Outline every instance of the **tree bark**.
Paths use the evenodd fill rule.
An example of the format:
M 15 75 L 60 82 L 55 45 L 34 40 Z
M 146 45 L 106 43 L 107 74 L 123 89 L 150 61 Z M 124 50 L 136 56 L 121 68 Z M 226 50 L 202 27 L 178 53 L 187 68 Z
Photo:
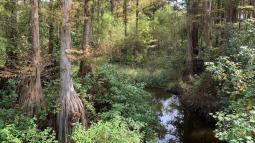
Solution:
M 197 14 L 199 14 L 199 2 L 201 1 L 191 1 L 189 0 L 187 4 L 187 12 L 188 16 L 187 29 L 188 30 L 187 35 L 187 53 L 186 62 L 187 70 L 189 74 L 193 74 L 197 72 L 198 66 L 198 61 L 197 57 L 199 53 L 199 49 L 198 45 L 199 39 L 199 27 L 198 20 L 196 17 Z
M 188 36 L 187 41 L 187 47 L 186 58 L 186 62 L 187 70 L 189 74 L 193 74 L 193 54 L 192 50 L 193 52 L 192 39 L 191 37 L 192 33 L 191 34 L 192 30 L 191 26 L 188 26 L 187 31 L 188 29 L 187 34 L 187 38 Z
M 90 44 L 92 30 L 91 32 L 91 10 L 88 4 L 89 0 L 84 0 L 84 14 L 85 18 L 84 22 L 83 43 L 83 50 L 86 50 L 84 49 L 89 48 Z
M 38 5 L 38 0 L 33 0 L 31 1 L 32 11 L 31 10 L 32 18 L 32 53 L 33 51 L 32 59 L 32 63 L 33 73 L 28 82 L 28 88 L 26 88 L 24 94 L 21 96 L 20 103 L 22 103 L 24 109 L 29 113 L 33 115 L 35 115 L 37 111 L 37 108 L 41 102 L 43 97 L 42 94 L 41 80 L 40 58 L 40 54 L 39 35 L 39 24 Z
M 205 33 L 205 41 L 206 45 L 208 48 L 212 48 L 212 39 L 211 32 L 212 20 L 211 18 L 212 14 L 211 16 L 212 8 L 212 0 L 207 0 L 205 1 L 204 2 L 205 17 L 204 19 L 205 23 L 204 27 Z
M 83 42 L 82 48 L 84 52 L 90 48 L 90 45 L 92 33 L 91 21 L 92 23 L 91 14 L 91 9 L 88 4 L 89 0 L 84 0 L 84 14 L 85 18 L 84 23 Z M 84 57 L 81 62 L 80 64 L 80 68 L 79 75 L 83 77 L 87 75 L 88 73 L 92 72 L 92 68 L 90 64 L 87 61 L 86 57 Z
M 127 16 L 127 0 L 124 0 L 123 5 L 123 13 L 124 27 L 124 36 L 127 37 L 127 21 L 128 23 Z
M 135 30 L 137 36 L 138 33 L 138 29 L 139 19 L 139 0 L 136 0 L 136 32 Z
M 226 22 L 230 22 L 233 23 L 237 22 L 238 18 L 237 19 L 238 15 L 238 0 L 226 0 L 225 7 L 226 13 L 225 11 L 226 15 Z
M 254 8 L 255 6 L 255 0 L 250 0 L 250 6 L 251 4 Z M 255 10 L 253 10 L 252 13 L 252 18 L 255 18 Z
M 71 8 L 72 1 L 70 0 L 64 0 L 63 7 L 63 11 L 64 15 L 62 28 L 61 35 L 61 48 L 60 69 L 60 92 L 61 110 L 58 117 L 59 123 L 58 135 L 58 139 L 60 143 L 70 143 L 70 139 L 69 135 L 71 134 L 72 127 L 74 122 L 80 122 L 87 127 L 87 123 L 85 119 L 85 111 L 82 102 L 78 96 L 77 96 L 73 86 L 73 82 L 71 78 L 71 63 L 67 57 L 66 50 L 67 50 L 71 48 L 70 21 L 69 13 Z

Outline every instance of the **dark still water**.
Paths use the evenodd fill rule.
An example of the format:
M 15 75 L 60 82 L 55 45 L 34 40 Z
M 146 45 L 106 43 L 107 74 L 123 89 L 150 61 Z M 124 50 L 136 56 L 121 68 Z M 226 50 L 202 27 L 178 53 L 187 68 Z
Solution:
M 161 126 L 159 129 L 159 137 L 157 141 L 157 143 L 219 143 L 221 142 L 214 137 L 213 128 L 210 127 L 205 120 L 201 119 L 199 116 L 194 113 L 189 112 L 184 109 L 183 108 L 180 102 L 178 97 L 176 95 L 172 95 L 168 93 L 161 89 L 149 89 L 148 91 L 154 95 L 154 109 L 156 110 Z

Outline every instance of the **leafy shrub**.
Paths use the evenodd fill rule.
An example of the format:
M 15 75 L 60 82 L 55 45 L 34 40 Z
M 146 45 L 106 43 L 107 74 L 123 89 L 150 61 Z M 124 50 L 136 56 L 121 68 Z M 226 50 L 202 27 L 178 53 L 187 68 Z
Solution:
M 246 65 L 241 65 L 244 63 L 239 62 L 238 64 L 232 61 L 228 61 L 227 58 L 220 58 L 216 65 L 212 63 L 207 69 L 214 73 L 214 78 L 219 81 L 221 81 L 221 93 L 229 95 L 229 105 L 227 109 L 222 112 L 218 112 L 214 117 L 218 119 L 216 134 L 219 139 L 228 141 L 232 143 L 247 143 L 247 142 L 251 143 L 254 141 L 255 121 L 254 122 L 255 116 L 255 108 L 252 106 L 255 104 L 254 97 L 255 86 L 254 77 L 254 72 L 249 72 L 251 71 L 247 69 L 253 68 L 254 64 L 250 65 L 250 67 Z M 255 57 L 255 52 L 253 51 Z
M 96 111 L 98 115 L 97 118 L 98 120 L 109 121 L 113 118 L 116 112 L 120 113 L 120 116 L 127 118 L 145 125 L 141 128 L 140 132 L 144 132 L 144 136 L 143 139 L 150 140 L 155 137 L 155 133 L 154 129 L 157 125 L 157 118 L 156 113 L 152 109 L 151 104 L 151 96 L 148 92 L 144 91 L 144 85 L 140 83 L 136 83 L 127 79 L 126 76 L 117 71 L 115 66 L 108 65 L 104 65 L 99 67 L 93 75 L 89 75 L 84 79 L 86 84 L 86 88 L 87 94 L 92 95 L 92 101 Z
M 254 44 L 255 35 L 249 32 L 254 31 L 254 26 L 252 27 L 248 24 L 247 29 L 242 30 L 239 34 L 235 33 L 233 37 L 230 38 L 230 44 L 228 46 L 233 46 L 233 49 L 229 48 L 228 56 L 222 56 L 218 58 L 213 62 L 207 64 L 207 70 L 212 73 L 213 78 L 219 83 L 219 88 L 222 95 L 227 95 L 228 100 L 227 104 L 227 108 L 223 111 L 217 113 L 213 116 L 218 120 L 217 124 L 216 135 L 219 139 L 233 143 L 254 143 L 255 137 L 255 110 L 254 106 L 255 102 L 254 98 L 255 86 L 255 58 L 254 60 L 255 54 Z M 242 39 L 237 39 L 238 37 L 242 37 Z M 231 43 L 233 42 L 236 44 Z
M 128 122 L 123 117 L 116 115 L 115 117 L 108 121 L 100 121 L 94 124 L 87 130 L 86 130 L 80 125 L 76 125 L 75 131 L 74 132 L 72 136 L 73 141 L 76 143 L 103 143 L 101 142 L 108 143 L 140 143 L 142 135 L 139 131 L 140 126 L 133 126 L 132 130 L 130 129 L 130 125 L 128 125 Z
M 38 129 L 34 119 L 30 117 L 23 115 L 21 111 L 17 108 L 16 109 L 14 105 L 17 99 L 17 95 L 15 91 L 15 82 L 11 80 L 10 80 L 5 83 L 5 84 L 0 91 L 0 142 L 3 143 L 54 143 L 58 142 L 55 139 L 55 135 L 52 130 L 48 128 L 42 131 Z
M 1 87 L 0 92 L 0 108 L 9 108 L 13 107 L 15 102 L 16 102 L 17 98 L 17 94 L 15 92 L 15 81 L 11 80 L 9 80 Z
M 6 44 L 6 39 L 4 38 L 0 35 L 0 67 L 4 67 L 5 63 L 5 59 L 4 59 L 6 56 L 5 52 L 6 54 L 6 48 L 5 50 Z
M 3 143 L 25 143 L 23 142 L 30 143 L 57 143 L 57 141 L 55 139 L 55 135 L 50 128 L 44 129 L 46 130 L 41 131 L 38 129 L 37 129 L 34 119 L 29 118 L 22 115 L 18 115 L 20 116 L 16 116 L 13 122 L 14 123 L 6 124 L 2 127 L 0 127 L 0 142 Z M 0 120 L 1 122 L 1 118 Z
M 59 84 L 58 80 L 51 80 L 53 81 L 46 82 L 44 87 L 43 88 L 44 101 L 41 105 L 39 109 L 39 119 L 42 120 L 47 120 L 47 116 L 51 114 L 51 115 L 55 115 L 56 114 L 60 111 L 59 94 Z

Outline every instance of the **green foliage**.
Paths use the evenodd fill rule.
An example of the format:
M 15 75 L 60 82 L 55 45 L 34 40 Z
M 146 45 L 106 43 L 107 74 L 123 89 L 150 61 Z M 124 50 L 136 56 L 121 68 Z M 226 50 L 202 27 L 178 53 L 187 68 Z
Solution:
M 44 87 L 43 89 L 44 101 L 41 105 L 38 112 L 39 112 L 39 119 L 42 120 L 46 120 L 48 114 L 56 114 L 60 111 L 59 94 L 59 84 L 58 80 L 51 80 L 53 81 L 46 82 Z
M 154 69 L 153 66 L 149 67 L 150 66 L 143 67 L 133 66 L 115 65 L 118 69 L 118 71 L 124 74 L 129 80 L 138 82 L 139 83 L 145 83 L 145 86 L 148 87 L 163 87 L 167 86 L 168 82 L 170 80 L 170 76 L 168 79 L 167 75 L 168 76 L 170 71 L 161 67 L 162 68 Z
M 6 51 L 6 47 L 5 49 L 6 45 L 6 40 L 3 36 L 2 38 L 2 35 L 0 35 L 0 67 L 3 67 L 5 63 L 5 59 L 6 53 L 5 55 Z
M 113 50 L 110 56 L 111 56 L 111 61 L 114 62 L 119 62 L 123 64 L 131 65 L 135 65 L 137 64 L 139 65 L 145 62 L 150 43 L 153 38 L 151 34 L 151 19 L 150 19 L 144 15 L 140 15 L 142 16 L 139 16 L 139 23 L 138 25 L 139 31 L 135 32 L 135 20 L 129 21 L 130 24 L 128 34 L 125 38 L 122 32 L 123 38 L 118 41 L 114 44 Z
M 241 68 L 236 66 L 236 63 L 230 62 L 221 62 L 220 63 L 220 59 L 217 66 L 213 66 L 211 65 L 209 69 L 214 71 L 215 79 L 222 81 L 222 93 L 226 93 L 226 94 L 230 95 L 230 99 L 228 108 L 223 112 L 218 112 L 214 117 L 218 119 L 216 134 L 220 139 L 228 141 L 232 143 L 241 143 L 241 142 L 245 143 L 247 142 L 251 143 L 254 141 L 255 121 L 254 123 L 255 113 L 254 115 L 255 110 L 253 106 L 255 104 L 254 97 L 255 86 L 254 77 L 254 71 L 252 72 L 248 70 L 243 67 Z M 250 66 L 240 64 L 249 69 L 254 66 L 254 61 Z M 253 50 L 253 56 L 255 56 L 255 52 Z M 221 68 L 223 67 L 227 68 L 224 70 Z
M 155 112 L 154 113 L 151 106 L 152 102 L 151 95 L 143 89 L 144 85 L 140 83 L 136 83 L 129 80 L 124 75 L 119 72 L 117 72 L 116 67 L 109 65 L 104 65 L 99 67 L 93 75 L 90 75 L 85 78 L 88 94 L 92 95 L 93 97 L 92 101 L 97 112 L 99 114 L 98 119 L 101 120 L 106 121 L 110 120 L 114 117 L 116 112 L 119 113 L 121 117 L 127 118 L 144 125 L 140 132 L 144 132 L 143 140 L 149 140 L 154 139 L 155 135 L 154 129 L 157 125 L 157 118 Z
M 219 139 L 227 141 L 231 143 L 253 143 L 255 139 L 254 136 L 255 132 L 255 113 L 254 102 L 255 104 L 254 97 L 255 86 L 254 81 L 246 91 L 242 92 L 236 100 L 231 100 L 228 107 L 225 111 L 221 112 L 218 112 L 214 117 L 218 119 L 217 125 L 218 127 L 216 130 L 216 135 Z
M 255 36 L 255 32 L 254 21 L 252 20 L 246 20 L 243 24 L 242 22 L 242 26 L 240 30 L 237 27 L 233 28 L 231 26 L 227 32 L 227 33 L 231 38 L 228 39 L 228 41 L 226 41 L 226 45 L 225 46 L 226 50 L 224 51 L 226 55 L 229 55 L 237 53 L 241 51 L 240 46 L 247 46 L 252 49 L 254 49 L 255 47 L 255 42 L 254 38 Z
M 218 36 L 220 44 L 217 45 L 217 47 L 209 48 L 205 48 L 201 54 L 202 58 L 203 56 L 204 61 L 216 61 L 217 58 L 226 56 L 232 58 L 230 59 L 234 59 L 237 57 L 235 57 L 237 53 L 241 52 L 240 46 L 247 46 L 252 49 L 254 49 L 255 42 L 253 39 L 255 36 L 255 32 L 254 21 L 250 20 L 247 20 L 242 23 L 240 29 L 238 26 L 230 25 L 225 25 L 223 30 L 217 31 L 219 32 L 223 34 L 224 34 L 225 38 L 220 38 L 219 35 L 215 35 Z
M 131 21 L 130 24 L 133 30 L 128 35 L 124 40 L 114 46 L 116 47 L 114 53 L 111 57 L 111 62 L 116 63 L 119 65 L 120 70 L 124 71 L 129 77 L 137 81 L 143 82 L 147 84 L 147 86 L 153 86 L 168 87 L 168 83 L 172 81 L 176 81 L 182 76 L 181 74 L 184 68 L 185 50 L 185 43 L 181 34 L 185 28 L 184 14 L 181 12 L 177 12 L 172 9 L 169 5 L 165 5 L 165 6 L 157 10 L 152 18 L 142 14 L 139 17 L 139 30 L 137 34 L 135 31 L 135 20 Z
M 17 95 L 14 89 L 15 89 L 15 81 L 11 80 L 8 80 L 3 87 L 1 87 L 2 89 L 0 91 L 0 108 L 9 108 L 13 107 L 17 99 Z
M 72 136 L 73 141 L 76 143 L 103 143 L 101 142 L 108 143 L 138 143 L 142 142 L 141 137 L 142 139 L 142 136 L 140 132 L 139 133 L 140 127 L 139 125 L 133 126 L 131 126 L 128 119 L 124 119 L 124 118 L 116 114 L 115 113 L 116 116 L 110 120 L 108 121 L 100 121 L 94 124 L 87 130 L 86 130 L 80 125 L 76 125 L 75 130 Z
M 174 11 L 173 8 L 168 5 L 167 5 L 160 9 L 155 13 L 153 20 L 151 24 L 152 29 L 151 32 L 154 38 L 159 41 L 159 48 L 168 48 L 179 47 L 179 45 L 184 35 L 180 34 L 184 31 L 186 25 L 185 24 L 185 16 L 183 12 L 181 11 Z
M 93 35 L 92 39 L 94 43 L 95 44 L 99 46 L 105 46 L 101 48 L 110 48 L 108 46 L 120 41 L 120 39 L 121 41 L 124 37 L 123 33 L 124 27 L 121 20 L 115 17 L 109 12 L 107 12 L 102 15 L 101 19 L 96 20 L 93 24 L 95 28 L 95 32 Z M 101 49 L 104 50 L 106 49 Z M 103 51 L 106 52 L 108 51 Z
M 131 65 L 146 66 L 152 66 L 159 68 L 163 68 L 167 67 L 167 69 L 177 68 L 181 70 L 179 64 L 181 62 L 182 62 L 185 55 L 185 51 L 183 47 L 184 41 L 181 33 L 184 31 L 185 27 L 184 14 L 181 12 L 174 12 L 170 5 L 166 5 L 156 11 L 153 17 L 149 17 L 144 14 L 139 15 L 138 32 L 135 31 L 135 19 L 129 20 L 129 27 L 128 36 L 124 38 L 118 42 L 114 45 L 113 54 L 109 56 L 111 56 L 111 62 L 117 62 L 121 64 Z
M 213 116 L 218 120 L 217 124 L 216 135 L 219 139 L 224 140 L 231 143 L 253 143 L 255 139 L 255 114 L 255 110 L 254 106 L 255 102 L 254 98 L 255 84 L 255 58 L 255 50 L 253 45 L 255 36 L 254 34 L 250 33 L 254 28 L 248 23 L 247 29 L 244 29 L 239 33 L 234 34 L 229 40 L 232 46 L 232 49 L 228 47 L 229 51 L 228 56 L 223 56 L 218 58 L 213 62 L 207 64 L 207 70 L 212 73 L 215 80 L 220 83 L 219 86 L 220 92 L 224 95 L 228 95 L 227 108 L 223 111 L 217 113 Z
M 221 140 L 227 141 L 231 143 L 253 143 L 255 138 L 254 139 L 255 121 L 255 110 L 254 108 L 251 110 L 238 110 L 232 109 L 234 112 L 230 114 L 227 114 L 223 112 L 218 112 L 214 117 L 218 119 L 218 121 L 217 125 L 219 128 L 215 130 L 216 134 L 216 138 L 217 137 Z M 238 105 L 236 104 L 235 108 L 243 108 L 241 104 Z M 242 104 L 244 104 L 248 101 L 244 102 L 242 100 Z
M 125 38 L 126 39 L 120 42 L 115 45 L 114 50 L 112 54 L 111 61 L 113 62 L 117 62 L 128 65 L 137 65 L 142 64 L 145 60 L 145 59 L 148 43 L 146 43 L 145 39 L 139 38 L 134 34 L 130 34 L 129 36 Z
M 7 1 L 1 1 L 0 4 L 0 68 L 3 67 L 4 67 L 5 61 L 6 50 L 7 40 L 5 36 L 5 34 L 4 30 L 6 17 L 10 14 L 9 13 L 5 8 L 5 4 L 6 6 Z
M 55 135 L 52 130 L 48 128 L 42 131 L 38 129 L 34 119 L 28 116 L 23 115 L 22 112 L 15 108 L 15 103 L 17 99 L 17 95 L 15 91 L 15 82 L 12 80 L 8 80 L 1 89 L 0 92 L 0 142 L 3 143 L 39 143 L 45 142 L 46 143 L 57 143 L 55 139 Z
M 244 90 L 245 86 L 244 80 L 246 79 L 245 74 L 244 74 L 242 69 L 239 68 L 238 64 L 232 61 L 231 61 L 229 57 L 221 57 L 214 63 L 207 63 L 208 67 L 207 70 L 214 74 L 213 75 L 214 80 L 220 81 L 220 87 L 221 86 L 222 86 L 221 84 L 224 84 L 222 90 L 227 93 L 230 93 L 234 91 L 234 90 L 239 91 L 240 91 Z
M 57 141 L 55 139 L 55 134 L 52 134 L 52 130 L 48 128 L 43 131 L 38 130 L 35 123 L 33 119 L 20 115 L 21 116 L 16 116 L 12 124 L 6 124 L 5 127 L 1 128 L 0 129 L 0 142 L 5 143 L 25 143 L 23 142 L 30 143 L 57 143 Z

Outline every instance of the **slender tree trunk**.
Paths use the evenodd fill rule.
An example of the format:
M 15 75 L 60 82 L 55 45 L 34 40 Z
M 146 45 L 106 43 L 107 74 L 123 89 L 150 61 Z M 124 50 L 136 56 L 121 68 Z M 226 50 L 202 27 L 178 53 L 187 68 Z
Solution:
M 255 6 L 255 0 L 250 0 L 250 6 L 251 4 L 254 8 Z M 253 10 L 252 13 L 252 18 L 255 18 L 255 10 Z
M 208 48 L 212 48 L 212 39 L 211 32 L 212 20 L 211 18 L 212 14 L 211 16 L 212 8 L 212 0 L 207 0 L 204 2 L 205 14 L 205 19 L 204 17 L 205 25 L 204 29 L 205 31 L 205 39 L 206 45 Z
M 110 10 L 113 15 L 114 11 L 114 7 L 115 9 L 114 0 L 110 0 Z
M 99 24 L 100 20 L 101 9 L 101 5 L 100 0 L 96 0 L 96 9 L 97 9 L 96 13 L 97 11 L 96 15 L 97 13 L 96 20 Z
M 61 34 L 61 48 L 60 69 L 61 72 L 60 77 L 60 92 L 61 110 L 58 117 L 59 122 L 58 137 L 60 143 L 70 143 L 70 139 L 69 135 L 71 134 L 72 127 L 74 122 L 81 122 L 84 126 L 85 124 L 86 127 L 87 123 L 85 119 L 85 113 L 84 108 L 82 102 L 76 94 L 71 77 L 71 63 L 67 57 L 66 51 L 70 49 L 71 48 L 70 21 L 69 13 L 71 8 L 72 1 L 70 0 L 64 0 L 63 3 L 63 10 L 64 16 L 62 29 Z
M 221 8 L 221 0 L 217 0 L 216 4 L 217 2 L 216 6 L 217 4 L 217 17 L 216 22 L 218 25 L 221 21 L 221 12 L 219 11 Z
M 193 53 L 192 38 L 192 24 L 189 24 L 193 22 L 192 17 L 192 6 L 193 4 L 191 0 L 188 0 L 187 3 L 187 19 L 188 17 L 187 26 L 187 43 L 186 58 L 186 66 L 188 74 L 193 74 Z
M 221 8 L 221 0 L 216 0 L 218 1 L 214 3 L 216 3 L 215 6 L 217 10 L 215 24 L 220 24 L 221 22 L 221 12 L 219 11 Z M 219 38 L 220 36 L 219 31 L 218 29 L 215 37 L 215 46 L 218 47 L 219 43 Z
M 33 53 L 32 58 L 32 62 L 33 74 L 29 80 L 28 84 L 29 84 L 27 89 L 25 89 L 25 91 L 23 95 L 21 96 L 20 103 L 22 103 L 25 110 L 33 115 L 35 115 L 37 111 L 37 108 L 42 100 L 42 91 L 40 73 L 41 75 L 40 62 L 40 54 L 39 35 L 39 24 L 38 5 L 38 0 L 33 0 L 31 1 L 32 11 L 32 49 Z
M 89 48 L 90 44 L 91 36 L 92 31 L 91 33 L 91 10 L 88 4 L 89 0 L 84 0 L 84 14 L 85 18 L 84 22 L 83 43 L 83 50 L 86 50 L 84 49 Z
M 49 40 L 48 47 L 49 49 L 48 54 L 52 56 L 53 55 L 54 45 L 54 26 L 53 24 L 54 18 L 51 14 L 48 22 L 49 24 Z M 53 0 L 50 0 L 49 4 L 49 8 L 51 12 L 52 14 L 53 12 Z
M 85 18 L 84 23 L 83 42 L 83 43 L 82 47 L 84 52 L 89 49 L 91 40 L 92 33 L 91 22 L 91 9 L 88 4 L 89 0 L 84 0 L 84 14 Z M 80 64 L 80 72 L 79 70 L 80 76 L 84 76 L 83 77 L 88 74 L 88 73 L 92 71 L 92 69 L 91 65 L 87 62 L 86 57 L 84 57 Z
M 127 34 L 127 21 L 128 23 L 127 16 L 127 0 L 124 0 L 123 5 L 123 14 L 124 18 L 123 16 L 124 22 L 124 35 L 126 38 Z
M 192 30 L 191 26 L 188 26 L 187 31 L 188 29 L 187 34 L 187 38 L 188 36 L 187 43 L 187 48 L 186 57 L 187 55 L 186 60 L 186 62 L 187 70 L 189 74 L 193 74 L 193 51 L 192 53 L 193 49 L 192 44 L 192 37 L 191 39 L 192 32 L 191 34 Z
M 7 44 L 6 53 L 7 57 L 6 58 L 6 62 L 5 66 L 8 68 L 15 68 L 17 65 L 18 60 L 17 55 L 15 51 L 17 50 L 18 42 L 17 22 L 17 0 L 9 0 L 11 1 L 7 3 L 6 8 L 6 9 L 10 11 L 11 14 L 9 18 L 8 16 L 8 22 L 6 26 L 6 29 L 7 41 L 8 39 Z
M 139 0 L 136 0 L 136 32 L 135 30 L 136 34 L 137 36 L 138 34 L 138 28 L 139 24 L 138 26 L 139 22 Z
M 92 0 L 91 13 L 91 17 L 90 15 L 91 21 L 91 25 L 92 23 L 91 28 L 91 34 L 94 33 L 93 26 L 92 27 L 93 23 L 94 19 L 95 19 L 94 14 L 95 12 L 96 0 Z

